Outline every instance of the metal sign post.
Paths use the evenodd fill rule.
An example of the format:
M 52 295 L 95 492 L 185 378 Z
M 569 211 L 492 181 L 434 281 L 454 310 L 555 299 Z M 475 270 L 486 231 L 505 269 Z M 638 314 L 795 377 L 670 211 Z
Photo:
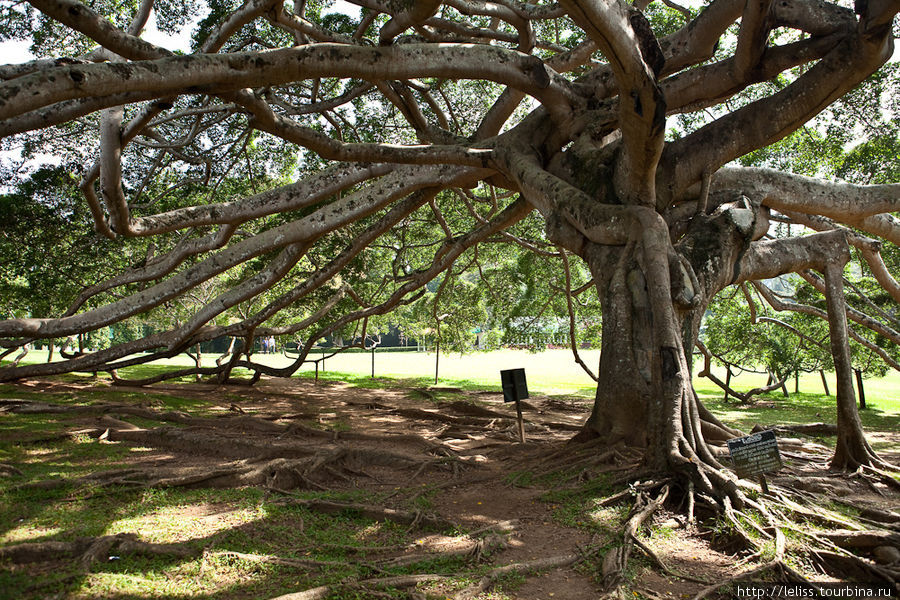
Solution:
M 519 441 L 525 444 L 525 436 L 524 423 L 520 400 L 529 398 L 524 368 L 519 369 L 501 370 L 501 382 L 504 398 L 504 402 L 515 402 L 516 406 Z

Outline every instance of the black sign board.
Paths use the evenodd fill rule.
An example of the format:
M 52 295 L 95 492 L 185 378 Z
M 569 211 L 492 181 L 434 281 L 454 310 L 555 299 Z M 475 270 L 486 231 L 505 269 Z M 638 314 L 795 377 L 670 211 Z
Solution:
M 765 473 L 776 471 L 782 467 L 782 462 L 778 448 L 775 432 L 771 430 L 766 430 L 747 436 L 727 441 L 728 446 L 735 470 L 740 477 L 749 477 L 761 475 Z
M 529 397 L 526 381 L 525 371 L 522 367 L 518 369 L 501 370 L 501 382 L 504 398 L 504 402 L 515 402 Z

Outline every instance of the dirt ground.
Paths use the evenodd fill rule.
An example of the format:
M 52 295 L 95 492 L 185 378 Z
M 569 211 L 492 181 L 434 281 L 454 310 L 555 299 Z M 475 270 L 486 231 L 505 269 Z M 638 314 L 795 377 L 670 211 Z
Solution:
M 547 498 L 548 486 L 519 476 L 524 473 L 539 474 L 566 467 L 547 457 L 565 457 L 566 444 L 588 413 L 589 403 L 534 397 L 525 402 L 526 444 L 519 444 L 513 405 L 504 404 L 501 395 L 440 388 L 414 390 L 354 388 L 346 384 L 265 378 L 254 387 L 205 384 L 165 384 L 146 389 L 115 388 L 120 391 L 164 393 L 207 401 L 214 414 L 206 420 L 222 426 L 189 421 L 190 416 L 153 413 L 158 420 L 180 422 L 185 428 L 138 428 L 128 423 L 137 414 L 115 407 L 99 415 L 86 412 L 72 422 L 74 427 L 106 428 L 109 438 L 150 447 L 127 465 L 158 478 L 190 478 L 202 473 L 220 473 L 204 484 L 223 486 L 258 483 L 258 471 L 222 472 L 223 466 L 239 459 L 258 465 L 260 458 L 306 460 L 301 470 L 281 471 L 269 464 L 263 484 L 278 489 L 367 489 L 374 495 L 397 491 L 396 499 L 409 499 L 417 486 L 430 494 L 429 512 L 466 530 L 491 529 L 513 531 L 505 548 L 489 554 L 489 565 L 498 566 L 582 553 L 622 542 L 613 527 L 608 538 L 559 515 L 560 506 Z M 712 583 L 725 581 L 752 567 L 710 541 L 710 531 L 687 525 L 683 516 L 665 509 L 656 512 L 642 536 L 671 574 L 666 574 L 635 547 L 629 575 L 633 592 L 652 599 L 693 597 Z M 900 494 L 880 483 L 834 476 L 822 469 L 828 453 L 787 459 L 785 470 L 770 479 L 772 485 L 803 486 L 812 493 L 833 494 L 886 512 L 900 508 Z M 506 596 L 521 600 L 586 600 L 598 598 L 597 566 L 582 565 L 532 571 Z M 83 389 L 70 383 L 24 382 L 21 390 L 56 392 Z M 185 518 L 228 519 L 211 507 L 185 508 Z M 421 547 L 441 547 L 441 535 L 427 534 L 420 541 Z M 900 443 L 899 432 L 878 432 L 880 440 Z M 617 465 L 627 473 L 630 457 L 622 454 Z M 152 401 L 136 402 L 141 409 L 156 411 Z M 837 581 L 827 574 L 818 574 L 816 581 Z M 580 475 L 584 480 L 594 473 L 589 469 Z M 888 453 L 888 458 L 898 462 L 900 455 Z M 598 563 L 603 556 L 596 553 L 590 560 Z

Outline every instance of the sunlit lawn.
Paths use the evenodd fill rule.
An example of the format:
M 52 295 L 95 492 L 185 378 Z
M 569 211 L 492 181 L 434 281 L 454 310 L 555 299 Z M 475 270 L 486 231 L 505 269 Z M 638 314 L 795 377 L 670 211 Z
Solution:
M 594 395 L 595 383 L 575 362 L 571 350 L 555 349 L 538 352 L 507 349 L 489 352 L 475 352 L 466 354 L 442 353 L 437 358 L 434 352 L 387 352 L 377 348 L 374 359 L 374 373 L 376 377 L 434 380 L 436 367 L 440 385 L 450 385 L 454 382 L 463 382 L 480 387 L 499 386 L 499 370 L 524 367 L 527 373 L 529 389 L 545 394 L 575 394 Z M 320 372 L 371 376 L 373 369 L 372 354 L 368 351 L 339 354 L 320 363 Z M 885 378 L 865 380 L 866 397 L 887 402 L 882 408 L 900 412 L 900 373 L 890 371 Z M 732 387 L 739 390 L 747 390 L 765 384 L 766 375 L 744 373 L 732 378 Z M 825 393 L 818 372 L 800 376 L 800 391 L 807 393 Z M 271 355 L 254 354 L 253 359 L 268 365 L 282 367 L 291 364 L 291 360 L 280 353 Z M 713 396 L 721 394 L 721 389 L 708 379 L 695 377 L 694 386 L 700 394 Z M 580 350 L 581 359 L 595 372 L 599 359 L 599 350 Z M 186 367 L 194 364 L 185 354 L 153 364 Z M 46 361 L 46 351 L 31 351 L 23 362 L 39 363 Z M 141 366 L 120 371 L 121 377 L 141 377 L 152 373 L 141 373 Z M 204 354 L 202 366 L 214 366 L 216 354 Z M 299 374 L 315 373 L 315 365 L 310 362 L 300 367 Z M 830 372 L 827 376 L 830 392 L 835 393 L 835 376 Z M 794 391 L 794 382 L 791 378 L 787 384 L 790 392 Z M 321 358 L 315 352 L 309 358 Z M 725 379 L 723 370 L 717 374 Z
M 167 558 L 115 560 L 97 565 L 86 575 L 71 565 L 47 576 L 25 597 L 34 598 L 66 594 L 70 597 L 189 597 L 193 596 L 266 597 L 331 581 L 368 576 L 365 566 L 328 547 L 407 543 L 413 534 L 401 528 L 344 516 L 326 516 L 274 503 L 258 489 L 105 491 L 73 483 L 57 489 L 16 489 L 17 480 L 0 480 L 0 547 L 25 541 L 67 540 L 79 537 L 134 532 L 147 541 L 183 544 L 208 551 L 196 560 Z M 24 483 L 58 479 L 73 481 L 89 473 L 116 467 L 145 448 L 101 444 L 83 435 L 45 443 L 17 444 L 17 440 L 50 436 L 70 427 L 66 420 L 56 415 L 8 415 L 0 425 L 0 463 L 19 465 Z M 595 391 L 594 381 L 576 365 L 570 350 L 551 350 L 539 353 L 507 350 L 486 353 L 442 354 L 438 362 L 440 387 L 499 391 L 499 370 L 525 367 L 531 394 L 579 397 L 587 404 Z M 708 407 L 724 420 L 748 431 L 754 424 L 835 423 L 834 396 L 825 396 L 819 374 L 801 376 L 797 394 L 792 380 L 787 384 L 791 396 L 785 399 L 779 390 L 749 404 L 723 400 L 721 390 L 708 379 L 695 378 L 694 385 Z M 372 379 L 372 353 L 349 353 L 326 359 L 321 377 L 331 381 L 346 381 L 355 386 L 421 388 L 434 384 L 436 354 L 421 352 L 377 352 L 374 357 L 376 378 Z M 102 373 L 95 379 L 88 374 L 62 377 L 98 384 L 81 390 L 56 393 L 33 392 L 11 385 L 0 386 L 0 396 L 75 404 L 125 402 L 150 399 L 161 408 L 205 414 L 208 410 L 199 399 L 180 398 L 171 389 L 136 393 L 133 389 L 108 387 L 109 377 Z M 864 381 L 868 406 L 860 415 L 869 430 L 900 431 L 900 374 L 893 373 L 884 378 Z M 225 556 L 227 550 L 346 562 L 341 568 L 315 576 L 299 573 L 294 569 Z M 25 571 L 0 571 L 0 598 L 18 598 L 35 583 Z M 120 371 L 121 377 L 149 377 L 171 367 L 192 365 L 188 357 L 177 357 L 160 366 L 148 365 Z M 743 374 L 730 382 L 735 389 L 743 391 L 765 384 L 764 375 Z M 460 570 L 463 564 L 413 565 L 397 572 Z M 281 355 L 254 356 L 272 366 L 287 366 L 289 359 Z M 582 351 L 585 363 L 596 366 L 599 352 Z M 26 359 L 37 363 L 47 359 L 45 353 L 31 352 Z M 314 366 L 308 363 L 299 375 L 312 378 Z M 213 366 L 216 355 L 205 355 L 203 366 Z M 827 379 L 831 393 L 835 390 L 834 374 Z M 897 447 L 883 439 L 877 448 Z M 835 438 L 821 438 L 827 445 Z M 439 394 L 457 396 L 451 390 Z
M 420 387 L 434 384 L 436 365 L 438 373 L 438 385 L 474 389 L 500 390 L 499 373 L 502 369 L 525 368 L 529 390 L 537 394 L 593 397 L 596 383 L 576 364 L 571 350 L 555 349 L 536 353 L 523 350 L 504 350 L 463 354 L 443 353 L 437 358 L 434 352 L 398 352 L 376 351 L 374 358 L 374 374 L 378 380 L 370 383 L 375 387 L 388 384 L 385 380 L 401 380 L 403 385 Z M 774 408 L 785 423 L 833 420 L 833 400 L 823 396 L 824 390 L 819 373 L 803 374 L 799 382 L 800 394 L 794 394 L 794 379 L 788 381 L 789 398 L 785 400 L 779 390 L 767 395 L 766 399 L 775 403 Z M 867 423 L 866 419 L 891 418 L 900 419 L 900 373 L 891 372 L 885 378 L 864 380 L 868 409 L 863 412 L 864 424 L 875 427 L 880 423 Z M 341 353 L 320 363 L 320 376 L 329 380 L 350 380 L 357 385 L 366 385 L 373 372 L 373 357 L 371 352 Z M 722 398 L 722 390 L 707 378 L 694 377 L 695 390 L 718 412 L 734 413 L 726 416 L 742 422 L 754 416 L 752 407 L 737 407 L 733 398 L 729 403 L 715 401 Z M 766 375 L 744 373 L 731 379 L 731 386 L 741 392 L 766 384 Z M 158 366 L 128 368 L 119 372 L 121 377 L 145 377 L 161 372 Z M 256 354 L 253 359 L 274 366 L 286 366 L 292 361 L 282 354 L 264 355 Z M 599 359 L 599 350 L 582 350 L 580 354 L 584 362 L 595 369 Z M 192 361 L 183 355 L 160 362 L 168 366 L 190 366 Z M 307 362 L 298 372 L 301 377 L 314 375 L 315 365 Z M 46 352 L 33 351 L 25 359 L 29 361 L 40 362 L 46 359 Z M 835 394 L 835 375 L 826 373 L 830 393 Z M 216 355 L 208 354 L 203 357 L 204 366 L 213 366 Z

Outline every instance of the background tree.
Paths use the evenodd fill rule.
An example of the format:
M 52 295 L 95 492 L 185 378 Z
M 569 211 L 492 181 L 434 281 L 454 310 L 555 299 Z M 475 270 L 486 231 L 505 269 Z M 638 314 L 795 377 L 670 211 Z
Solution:
M 898 240 L 898 186 L 831 183 L 770 168 L 736 166 L 733 161 L 786 139 L 878 71 L 892 54 L 898 0 L 871 0 L 851 8 L 810 0 L 712 0 L 699 11 L 615 0 L 402 2 L 355 0 L 358 17 L 328 13 L 329 2 L 212 2 L 196 8 L 201 18 L 189 51 L 178 54 L 139 37 L 155 7 L 170 30 L 188 17 L 167 4 L 34 0 L 3 9 L 4 35 L 30 41 L 36 61 L 0 68 L 0 133 L 6 150 L 51 153 L 84 165 L 80 186 L 98 233 L 110 239 L 154 239 L 155 249 L 141 264 L 91 285 L 62 316 L 13 318 L 0 322 L 5 347 L 100 329 L 166 305 L 208 281 L 226 282 L 209 301 L 169 329 L 64 362 L 3 369 L 2 380 L 81 370 L 109 370 L 168 356 L 219 336 L 304 335 L 310 341 L 387 313 L 423 294 L 429 282 L 458 280 L 479 249 L 500 237 L 534 251 L 558 247 L 583 261 L 602 307 L 602 349 L 595 406 L 582 434 L 644 447 L 648 469 L 674 475 L 687 492 L 740 504 L 745 497 L 719 462 L 714 442 L 734 434 L 703 408 L 691 386 L 691 354 L 708 304 L 726 286 L 748 282 L 777 309 L 785 304 L 758 282 L 799 272 L 826 301 L 808 313 L 827 319 L 838 382 L 839 430 L 834 466 L 882 465 L 862 436 L 852 384 L 847 318 L 897 343 L 896 331 L 879 315 L 860 314 L 844 300 L 844 274 L 854 248 L 894 303 L 900 290 L 881 249 Z M 239 358 L 197 371 L 225 378 L 235 366 L 249 367 L 257 376 L 295 373 L 307 349 L 290 368 L 277 369 Z M 878 74 L 853 106 L 879 108 L 894 79 Z M 856 134 L 839 119 L 809 126 L 815 139 L 850 141 Z M 544 226 L 529 239 L 508 232 L 536 212 Z M 789 236 L 770 236 L 772 222 L 793 225 Z M 289 308 L 296 316 L 279 323 L 276 315 Z M 418 228 L 398 244 L 397 230 Z

